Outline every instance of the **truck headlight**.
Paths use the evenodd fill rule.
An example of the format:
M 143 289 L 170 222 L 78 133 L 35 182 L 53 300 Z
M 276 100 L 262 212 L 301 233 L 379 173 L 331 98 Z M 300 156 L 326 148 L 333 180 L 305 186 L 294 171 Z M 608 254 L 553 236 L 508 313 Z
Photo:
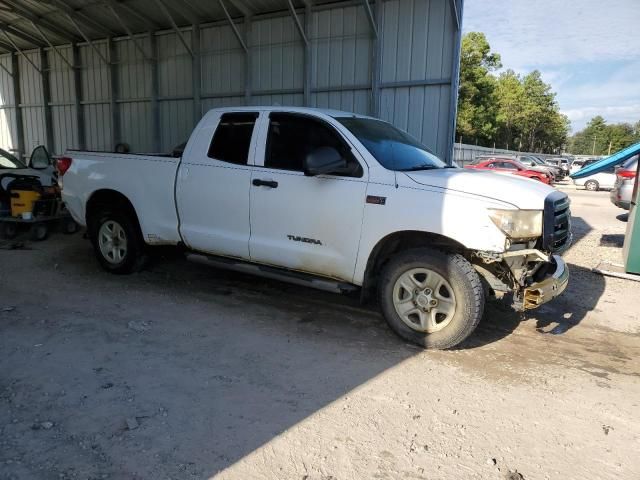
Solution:
M 542 224 L 543 212 L 540 210 L 513 210 L 489 209 L 489 215 L 494 224 L 511 239 L 532 238 L 542 236 Z

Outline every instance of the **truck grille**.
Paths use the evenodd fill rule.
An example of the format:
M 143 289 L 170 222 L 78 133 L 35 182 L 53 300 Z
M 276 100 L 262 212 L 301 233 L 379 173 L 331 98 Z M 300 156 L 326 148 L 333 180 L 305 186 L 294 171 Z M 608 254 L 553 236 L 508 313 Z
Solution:
M 571 243 L 571 222 L 570 201 L 567 194 L 557 191 L 550 194 L 546 197 L 543 216 L 543 237 L 542 242 L 543 250 L 555 253 L 561 252 L 567 249 Z

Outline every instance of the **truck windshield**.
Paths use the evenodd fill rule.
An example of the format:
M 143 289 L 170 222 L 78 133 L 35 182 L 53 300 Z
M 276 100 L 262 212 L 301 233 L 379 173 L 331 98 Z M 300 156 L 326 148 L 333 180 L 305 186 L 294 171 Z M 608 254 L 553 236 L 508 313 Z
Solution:
M 402 171 L 410 171 L 446 168 L 447 164 L 440 159 L 425 146 L 406 133 L 385 122 L 373 119 L 349 117 L 335 118 L 343 125 L 360 141 L 382 166 L 389 170 Z

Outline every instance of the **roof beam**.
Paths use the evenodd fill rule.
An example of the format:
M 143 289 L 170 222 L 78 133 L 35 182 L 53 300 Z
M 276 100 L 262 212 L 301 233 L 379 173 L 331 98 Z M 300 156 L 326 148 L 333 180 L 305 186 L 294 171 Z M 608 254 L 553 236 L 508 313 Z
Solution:
M 156 2 L 159 7 L 163 12 L 170 22 L 174 31 L 175 31 L 184 47 L 185 47 L 192 57 L 194 57 L 194 54 L 191 48 L 187 42 L 183 34 L 173 18 L 171 13 L 162 0 L 156 0 Z
M 287 0 L 289 10 L 293 18 L 299 33 L 305 45 L 305 47 L 309 43 L 307 38 L 303 27 L 302 26 L 298 16 L 295 10 L 295 8 L 292 2 L 292 0 Z
M 34 69 L 36 69 L 42 76 L 42 70 L 18 47 L 5 30 L 0 28 L 0 29 L 6 38 L 19 54 L 22 55 L 25 60 L 32 65 Z
M 109 0 L 105 0 L 107 6 L 116 7 L 121 10 L 125 11 L 132 16 L 136 17 L 137 19 L 145 24 L 148 30 L 155 30 L 159 28 L 159 25 L 144 14 L 132 6 L 128 4 L 123 1 Z
M 460 28 L 460 23 L 457 4 L 457 0 L 450 0 L 451 7 L 452 11 L 452 16 L 455 22 L 455 24 L 458 31 Z
M 134 45 L 141 53 L 145 59 L 149 60 L 150 56 L 146 53 L 143 47 L 139 43 L 128 26 L 123 20 L 120 16 L 115 9 L 112 4 L 108 4 L 107 6 L 110 10 L 116 19 L 127 33 L 130 40 Z
M 58 37 L 64 39 L 69 42 L 72 42 L 76 40 L 76 35 L 66 28 L 43 17 L 14 0 L 0 0 L 0 3 L 10 6 L 13 13 L 37 24 L 46 29 Z
M 376 24 L 376 23 L 372 10 L 368 0 L 363 0 L 364 6 L 370 26 L 376 39 L 378 38 L 378 30 Z
M 71 15 L 67 14 L 67 17 L 69 20 L 75 27 L 79 33 L 83 38 L 90 46 L 94 51 L 103 61 L 107 65 L 109 65 L 109 62 L 95 45 L 81 29 L 77 22 L 76 22 Z
M 68 18 L 72 18 L 80 20 L 85 24 L 91 28 L 98 31 L 102 34 L 108 36 L 115 35 L 112 31 L 97 21 L 93 20 L 90 16 L 68 6 L 63 0 L 49 0 L 52 6 L 65 14 Z
M 253 14 L 255 12 L 253 12 L 247 7 L 243 4 L 242 5 L 242 0 L 229 0 L 229 3 L 236 9 L 244 16 L 249 16 Z
M 19 29 L 14 26 L 8 24 L 0 21 L 0 28 L 18 38 L 39 47 L 43 45 L 42 41 L 29 33 Z
M 31 22 L 33 26 L 39 33 L 45 41 L 49 46 L 63 61 L 65 63 L 72 69 L 74 68 L 72 64 L 68 61 L 66 57 L 59 51 L 57 47 L 52 44 L 41 29 L 33 22 Z
M 6 67 L 5 67 L 3 63 L 0 63 L 0 68 L 4 70 L 10 77 L 13 77 L 13 73 Z M 4 48 L 1 44 L 0 47 Z
M 203 14 L 201 10 L 195 6 L 188 0 L 181 0 L 184 7 L 184 10 L 179 10 L 174 4 L 170 4 L 171 7 L 173 7 L 174 13 L 178 13 L 188 20 L 192 24 L 200 24 L 200 19 Z
M 13 46 L 8 43 L 7 43 L 0 41 L 0 48 L 4 49 L 8 52 L 11 53 L 15 51 Z
M 224 0 L 218 0 L 219 3 L 237 39 L 241 45 L 245 53 L 248 53 L 248 48 L 240 33 L 232 19 L 223 1 Z

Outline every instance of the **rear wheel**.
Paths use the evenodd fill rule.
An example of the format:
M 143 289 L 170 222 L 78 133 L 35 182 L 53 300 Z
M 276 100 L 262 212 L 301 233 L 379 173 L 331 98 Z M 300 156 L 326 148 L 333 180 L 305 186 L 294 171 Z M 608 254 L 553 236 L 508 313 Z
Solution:
M 590 191 L 598 191 L 599 189 L 599 185 L 597 181 L 593 180 L 590 180 L 585 183 L 585 188 Z
M 130 213 L 126 211 L 115 211 L 103 210 L 97 214 L 96 220 L 90 223 L 90 236 L 96 256 L 102 267 L 107 271 L 118 274 L 126 274 L 140 269 L 144 264 L 146 257 L 144 250 L 144 244 L 136 218 Z
M 48 236 L 49 232 L 49 226 L 45 223 L 36 223 L 31 226 L 30 233 L 31 239 L 35 241 L 41 241 L 45 240 Z
M 78 225 L 72 218 L 68 218 L 64 220 L 62 227 L 63 232 L 68 235 L 76 233 L 78 230 Z
M 384 316 L 391 328 L 402 338 L 425 348 L 444 349 L 454 347 L 467 338 L 477 326 L 482 316 L 484 307 L 484 293 L 479 276 L 469 262 L 462 255 L 446 253 L 426 248 L 421 248 L 407 251 L 396 256 L 384 267 L 380 280 L 379 289 L 380 302 Z
M 18 232 L 17 223 L 7 222 L 6 223 L 0 224 L 1 236 L 7 239 L 12 239 L 16 237 Z

